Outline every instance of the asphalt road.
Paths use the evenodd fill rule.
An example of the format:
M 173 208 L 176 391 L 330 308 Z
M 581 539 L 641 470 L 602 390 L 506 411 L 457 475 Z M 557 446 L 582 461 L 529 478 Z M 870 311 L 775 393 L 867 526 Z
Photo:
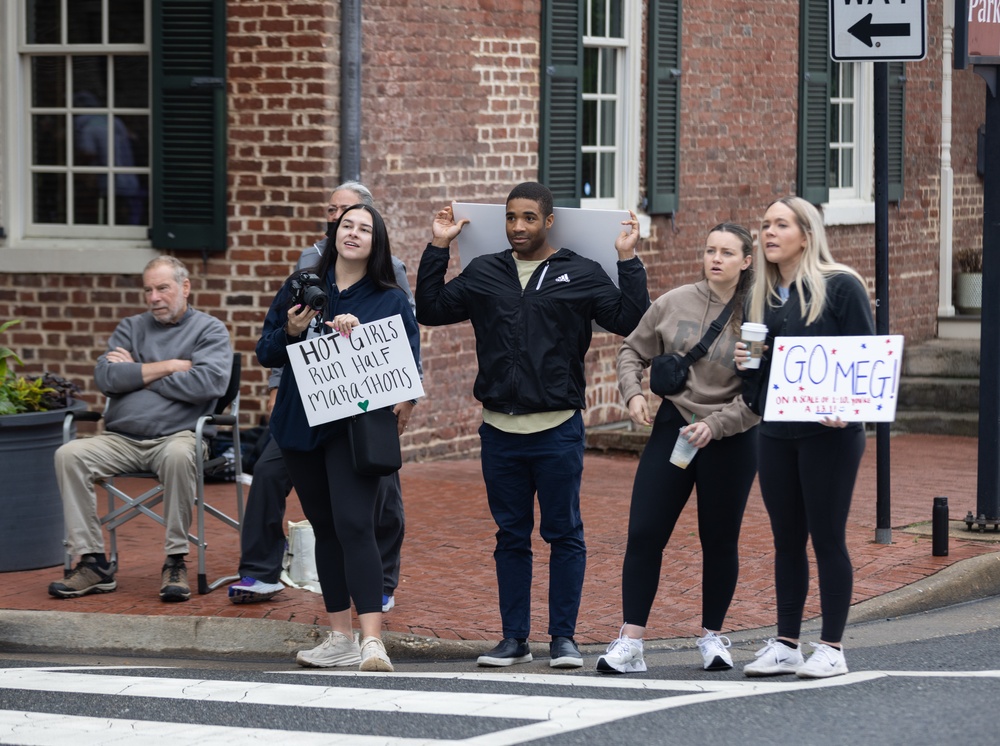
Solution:
M 597 674 L 589 657 L 583 671 L 560 673 L 549 669 L 545 659 L 503 670 L 478 669 L 471 661 L 396 661 L 397 674 L 378 675 L 304 670 L 282 662 L 190 661 L 105 656 L 0 654 L 0 743 L 43 744 L 269 743 L 395 745 L 462 743 L 471 746 L 497 746 L 531 741 L 543 744 L 651 743 L 656 744 L 879 744 L 992 746 L 998 742 L 1000 701 L 1000 596 L 910 616 L 851 625 L 844 643 L 851 674 L 823 681 L 807 682 L 788 677 L 752 681 L 739 672 L 758 646 L 760 634 L 733 635 L 734 671 L 702 672 L 693 643 L 647 651 L 648 673 L 615 677 Z M 815 628 L 807 628 L 804 639 L 815 639 Z

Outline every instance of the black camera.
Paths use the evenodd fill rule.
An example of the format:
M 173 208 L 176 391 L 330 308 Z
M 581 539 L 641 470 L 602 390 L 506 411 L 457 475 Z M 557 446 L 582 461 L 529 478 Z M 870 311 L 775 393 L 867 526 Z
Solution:
M 311 272 L 303 272 L 291 279 L 290 284 L 292 295 L 292 305 L 301 305 L 316 311 L 321 311 L 325 308 L 328 298 L 325 290 L 321 287 L 322 281 L 319 276 Z

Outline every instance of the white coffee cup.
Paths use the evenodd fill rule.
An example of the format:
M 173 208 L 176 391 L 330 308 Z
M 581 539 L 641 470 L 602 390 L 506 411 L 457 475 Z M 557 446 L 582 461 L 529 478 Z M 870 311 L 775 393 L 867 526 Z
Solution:
M 763 324 L 750 322 L 744 322 L 741 327 L 741 336 L 742 340 L 746 345 L 749 352 L 749 358 L 745 363 L 745 368 L 759 368 L 764 349 L 764 345 L 768 330 L 767 326 Z
M 692 444 L 684 434 L 679 434 L 669 460 L 673 464 L 683 469 L 687 468 L 697 452 L 698 448 Z

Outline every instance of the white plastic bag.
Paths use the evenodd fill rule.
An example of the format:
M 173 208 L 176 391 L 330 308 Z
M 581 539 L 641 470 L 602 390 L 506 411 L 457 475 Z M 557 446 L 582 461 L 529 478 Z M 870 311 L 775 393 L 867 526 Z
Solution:
M 315 545 L 315 538 L 312 526 L 307 520 L 296 522 L 288 521 L 288 542 L 282 565 L 281 581 L 287 585 L 305 589 L 321 594 L 321 588 L 316 567 L 314 551 Z

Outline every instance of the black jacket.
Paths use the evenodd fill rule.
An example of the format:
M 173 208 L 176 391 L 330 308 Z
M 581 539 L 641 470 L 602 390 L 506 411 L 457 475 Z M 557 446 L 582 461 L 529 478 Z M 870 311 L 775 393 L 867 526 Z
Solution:
M 807 325 L 801 314 L 801 308 L 797 289 L 794 283 L 790 286 L 790 295 L 784 306 L 766 306 L 763 322 L 768 328 L 766 341 L 769 351 L 765 352 L 759 371 L 741 375 L 748 382 L 758 377 L 765 383 L 770 375 L 770 350 L 774 349 L 774 337 L 844 336 L 874 335 L 875 331 L 868 291 L 853 275 L 839 272 L 828 276 L 824 312 L 811 324 Z M 829 428 L 818 423 L 808 422 L 779 422 L 765 421 L 760 424 L 759 431 L 761 435 L 778 438 L 793 438 L 828 432 Z M 860 423 L 852 423 L 847 426 L 856 429 L 864 426 Z
M 446 284 L 444 280 L 449 261 L 449 250 L 428 245 L 419 264 L 416 295 L 417 319 L 422 325 L 435 326 L 471 320 L 475 334 L 479 370 L 474 387 L 474 395 L 489 411 L 516 414 L 586 408 L 584 358 L 592 339 L 592 320 L 611 332 L 625 336 L 632 332 L 649 305 L 645 269 L 638 257 L 618 262 L 620 291 L 598 263 L 562 248 L 537 267 L 526 288 L 522 289 L 511 250 L 475 258 L 462 273 Z

